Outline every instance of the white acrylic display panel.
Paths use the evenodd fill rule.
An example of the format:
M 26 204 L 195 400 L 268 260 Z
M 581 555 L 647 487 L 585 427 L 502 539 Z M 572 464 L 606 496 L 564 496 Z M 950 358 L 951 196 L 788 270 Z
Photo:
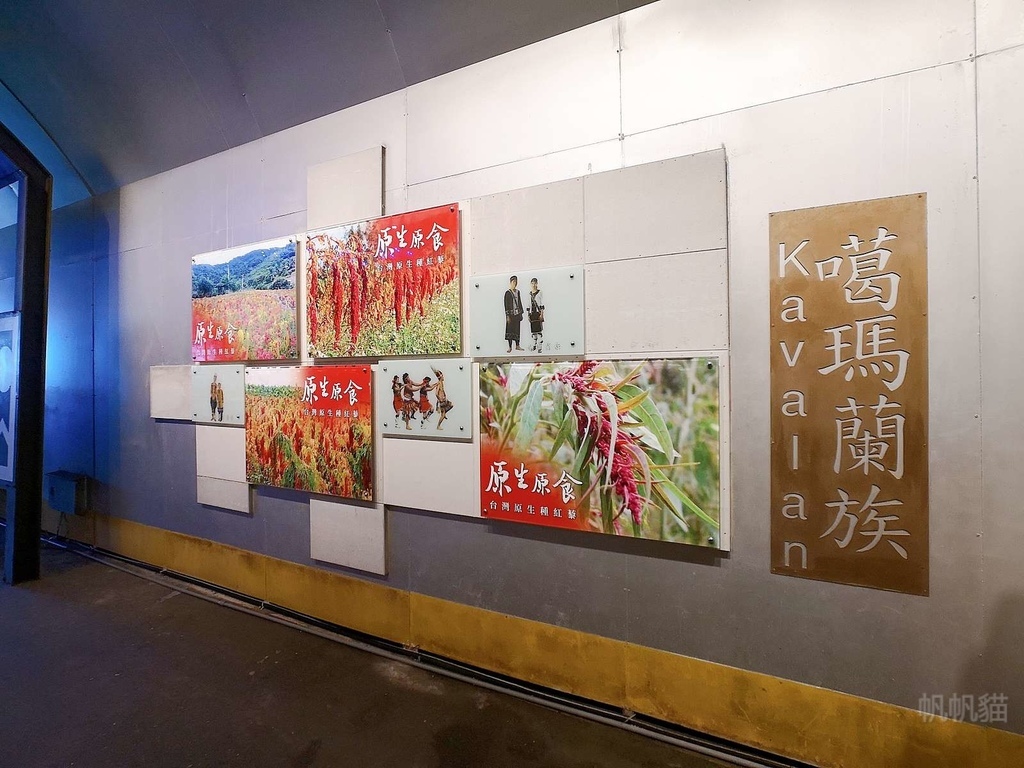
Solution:
M 724 248 L 727 242 L 726 165 L 725 151 L 718 150 L 591 175 L 584 178 L 586 263 L 591 263 Z
M 584 352 L 584 270 L 579 265 L 540 270 L 522 269 L 507 273 L 470 277 L 467 290 L 470 313 L 470 353 L 477 358 L 501 358 L 524 357 L 559 358 L 581 356 Z M 505 339 L 504 295 L 513 274 L 518 277 L 518 286 L 524 313 L 519 327 L 521 351 L 508 352 L 508 343 Z M 529 317 L 531 281 L 537 279 L 545 306 L 542 339 L 539 350 L 533 337 Z
M 465 358 L 430 358 L 432 359 L 383 360 L 376 366 L 374 386 L 375 396 L 375 427 L 386 437 L 411 437 L 437 440 L 442 439 L 471 440 L 473 435 L 473 415 L 476 405 L 472 395 L 473 383 L 472 360 Z M 437 390 L 427 393 L 429 406 L 435 411 L 424 420 L 419 408 L 407 425 L 400 411 L 396 414 L 394 403 L 393 379 L 397 376 L 400 384 L 407 373 L 412 382 L 419 382 L 429 375 L 432 385 L 437 383 L 437 371 L 443 375 L 445 395 L 452 406 L 442 422 L 437 411 Z M 417 388 L 413 399 L 418 403 L 420 394 Z
M 386 576 L 386 517 L 382 505 L 357 505 L 311 498 L 309 509 L 310 531 L 310 555 L 311 559 Z
M 437 442 L 427 445 L 420 441 L 404 440 L 383 440 L 380 474 L 381 499 L 388 505 L 472 517 L 480 517 L 479 492 L 479 450 L 477 443 Z
M 221 429 L 214 426 L 196 425 L 196 454 L 197 476 L 246 483 L 245 460 L 245 429 Z
M 244 366 L 228 364 L 226 365 L 192 365 L 191 393 L 192 409 L 192 420 L 197 423 L 225 425 L 244 425 Z M 214 415 L 211 408 L 211 387 L 214 377 L 222 387 L 224 393 L 223 406 L 223 413 L 218 412 Z
M 381 145 L 372 148 L 312 166 L 307 170 L 307 229 L 314 229 L 327 227 L 345 222 L 376 218 L 383 214 L 384 149 Z
M 183 420 L 192 421 L 191 390 L 191 365 L 176 365 L 172 366 L 150 366 L 150 418 Z
M 483 274 L 506 272 L 512 275 L 516 270 L 540 268 L 582 263 L 584 251 L 584 202 L 582 178 L 573 178 L 566 181 L 526 188 L 472 199 L 469 208 L 470 228 L 464 226 L 464 234 L 468 229 L 473 271 Z
M 718 250 L 594 264 L 587 266 L 587 354 L 604 355 L 628 352 L 656 353 L 693 352 L 729 348 L 728 294 L 728 251 Z
M 250 501 L 250 488 L 247 483 L 200 476 L 197 476 L 197 500 L 199 504 L 251 514 Z

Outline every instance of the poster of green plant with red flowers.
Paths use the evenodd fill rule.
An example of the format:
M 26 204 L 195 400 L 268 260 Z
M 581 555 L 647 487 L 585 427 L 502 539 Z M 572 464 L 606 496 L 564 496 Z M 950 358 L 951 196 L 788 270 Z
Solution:
M 306 239 L 306 312 L 308 356 L 319 358 L 445 355 L 461 352 L 461 297 L 459 273 L 459 206 L 455 204 L 394 215 L 309 233 Z
M 721 548 L 720 361 L 710 357 L 684 359 L 482 364 L 480 376 L 481 436 L 481 503 L 484 517 L 547 526 Z

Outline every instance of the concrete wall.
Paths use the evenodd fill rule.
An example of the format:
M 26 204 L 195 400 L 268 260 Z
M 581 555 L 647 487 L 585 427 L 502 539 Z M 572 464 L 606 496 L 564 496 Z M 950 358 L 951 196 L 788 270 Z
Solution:
M 196 505 L 194 426 L 149 419 L 148 367 L 189 362 L 189 260 L 192 254 L 302 231 L 306 224 L 308 167 L 376 145 L 386 146 L 386 211 L 423 207 L 723 147 L 728 155 L 730 328 L 733 407 L 732 552 L 727 556 L 646 542 L 582 536 L 406 510 L 388 512 L 390 585 L 912 707 L 926 694 L 1006 692 L 1012 729 L 1024 732 L 1024 680 L 1014 652 L 1024 627 L 1024 566 L 1016 552 L 1024 527 L 1019 507 L 1024 420 L 1019 403 L 1020 242 L 1022 157 L 1016 145 L 1024 127 L 1024 3 L 1010 0 L 868 1 L 854 4 L 788 0 L 702 2 L 662 1 L 427 82 L 138 183 L 95 201 L 93 284 L 95 343 L 96 460 L 100 511 L 309 564 L 309 507 L 300 493 L 262 490 L 251 518 Z M 924 191 L 929 200 L 932 594 L 925 599 L 775 576 L 769 574 L 768 215 L 771 211 Z

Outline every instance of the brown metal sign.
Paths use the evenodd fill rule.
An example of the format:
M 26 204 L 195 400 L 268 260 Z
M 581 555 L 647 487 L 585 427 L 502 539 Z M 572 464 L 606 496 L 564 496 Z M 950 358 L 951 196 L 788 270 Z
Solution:
M 772 471 L 771 494 L 771 564 L 775 573 L 923 595 L 928 593 L 929 533 L 928 528 L 927 231 L 926 195 L 896 197 L 770 214 Z

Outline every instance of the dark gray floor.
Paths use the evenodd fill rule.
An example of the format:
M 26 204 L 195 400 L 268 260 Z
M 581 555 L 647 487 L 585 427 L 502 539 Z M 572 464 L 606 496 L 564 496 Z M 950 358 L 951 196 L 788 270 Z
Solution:
M 640 768 L 703 768 L 720 765 L 644 737 L 563 714 L 354 649 L 187 595 L 70 553 L 43 548 L 43 580 L 14 588 L 0 584 L 0 766 L 6 768 L 114 766 L 328 766 L 428 768 L 599 768 L 624 766 Z

